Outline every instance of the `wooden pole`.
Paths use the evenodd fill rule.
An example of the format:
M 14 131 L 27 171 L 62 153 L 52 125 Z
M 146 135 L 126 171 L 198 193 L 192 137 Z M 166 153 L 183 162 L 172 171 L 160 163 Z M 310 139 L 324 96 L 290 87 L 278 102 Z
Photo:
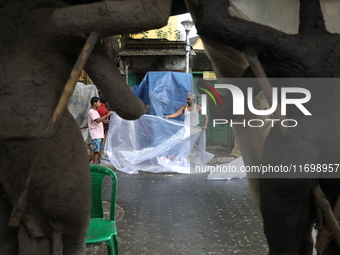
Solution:
M 52 122 L 53 124 L 60 119 L 66 108 L 67 104 L 73 93 L 78 79 L 91 53 L 97 41 L 98 37 L 96 33 L 92 32 L 87 39 L 87 40 L 77 60 L 66 84 L 59 101 L 57 106 L 53 114 L 52 118 Z

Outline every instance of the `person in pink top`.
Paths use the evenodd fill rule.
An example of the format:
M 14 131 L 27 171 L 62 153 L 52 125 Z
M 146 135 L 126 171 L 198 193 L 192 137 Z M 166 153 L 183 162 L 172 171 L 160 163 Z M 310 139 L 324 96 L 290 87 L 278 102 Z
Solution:
M 97 109 L 100 107 L 101 103 L 98 97 L 92 97 L 91 100 L 91 108 L 88 113 L 88 126 L 91 137 L 93 143 L 94 149 L 93 153 L 90 154 L 90 161 L 93 160 L 93 164 L 98 164 L 99 158 L 99 153 L 102 148 L 102 143 L 104 136 L 104 132 L 103 123 L 108 123 L 109 121 L 107 118 L 113 113 L 110 111 L 105 115 L 101 117 L 98 112 Z

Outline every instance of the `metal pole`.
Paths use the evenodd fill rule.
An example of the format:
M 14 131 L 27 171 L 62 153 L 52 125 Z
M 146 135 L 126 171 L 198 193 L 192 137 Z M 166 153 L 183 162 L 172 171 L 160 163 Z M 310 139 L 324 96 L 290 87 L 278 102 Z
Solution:
M 185 68 L 185 72 L 187 73 L 191 72 L 189 70 L 189 64 L 190 50 L 189 39 L 189 35 L 190 30 L 188 31 L 187 29 L 186 31 L 186 59 Z

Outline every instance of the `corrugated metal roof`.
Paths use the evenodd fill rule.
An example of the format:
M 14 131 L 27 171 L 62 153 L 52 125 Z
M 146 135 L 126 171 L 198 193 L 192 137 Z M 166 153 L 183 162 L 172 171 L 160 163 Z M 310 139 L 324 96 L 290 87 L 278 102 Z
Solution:
M 122 56 L 185 56 L 185 52 L 186 53 L 184 49 L 156 49 L 144 50 L 140 49 L 142 50 L 130 50 L 122 51 L 117 55 Z

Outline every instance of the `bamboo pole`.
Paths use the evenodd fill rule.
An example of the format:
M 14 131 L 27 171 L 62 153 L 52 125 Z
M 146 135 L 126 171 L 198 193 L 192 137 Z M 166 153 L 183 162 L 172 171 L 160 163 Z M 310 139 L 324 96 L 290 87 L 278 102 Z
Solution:
M 97 41 L 98 37 L 96 33 L 92 32 L 87 39 L 85 44 L 76 62 L 63 91 L 57 106 L 53 114 L 52 118 L 52 122 L 53 124 L 58 121 L 64 112 L 66 108 L 67 104 L 73 93 L 78 79 L 91 53 Z

